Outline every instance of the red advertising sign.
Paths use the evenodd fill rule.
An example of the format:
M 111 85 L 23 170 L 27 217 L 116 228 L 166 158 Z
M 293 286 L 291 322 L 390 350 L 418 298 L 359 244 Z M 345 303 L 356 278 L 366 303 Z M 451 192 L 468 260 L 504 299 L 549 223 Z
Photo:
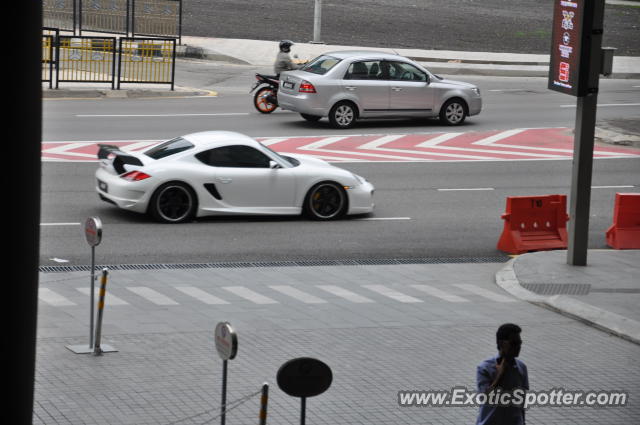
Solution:
M 554 11 L 550 65 L 548 87 L 549 89 L 575 96 L 584 96 L 586 89 L 586 75 L 581 77 L 580 73 L 583 59 L 583 36 L 584 4 L 587 0 L 554 0 Z

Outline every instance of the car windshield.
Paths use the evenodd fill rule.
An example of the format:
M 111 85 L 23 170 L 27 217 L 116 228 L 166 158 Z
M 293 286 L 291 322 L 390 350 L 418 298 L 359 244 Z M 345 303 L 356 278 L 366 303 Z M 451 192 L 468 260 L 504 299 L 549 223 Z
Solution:
M 195 146 L 186 140 L 180 137 L 179 137 L 163 143 L 148 150 L 144 152 L 145 155 L 157 160 L 163 158 L 167 157 L 192 148 Z
M 316 74 L 323 75 L 341 61 L 340 59 L 330 56 L 325 55 L 321 55 L 308 63 L 301 68 L 302 71 L 304 71 Z
M 281 155 L 261 143 L 262 147 L 267 150 L 271 153 L 276 157 L 280 159 L 287 164 L 291 165 L 293 167 L 297 167 L 300 163 L 299 161 L 293 158 Z

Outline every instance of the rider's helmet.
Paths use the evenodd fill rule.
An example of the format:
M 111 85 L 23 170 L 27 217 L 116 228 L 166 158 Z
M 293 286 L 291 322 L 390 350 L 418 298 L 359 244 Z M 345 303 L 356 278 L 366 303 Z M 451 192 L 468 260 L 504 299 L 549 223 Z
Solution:
M 288 40 L 281 40 L 279 43 L 279 48 L 281 52 L 289 53 L 290 51 L 291 46 L 294 44 L 292 41 Z

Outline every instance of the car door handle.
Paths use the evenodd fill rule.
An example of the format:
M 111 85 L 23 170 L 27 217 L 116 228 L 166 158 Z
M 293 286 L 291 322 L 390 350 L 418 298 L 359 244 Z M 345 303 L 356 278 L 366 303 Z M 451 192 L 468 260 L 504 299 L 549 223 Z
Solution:
M 351 90 L 350 91 L 356 90 L 356 87 L 354 86 L 345 86 L 346 91 L 347 90 Z
M 392 87 L 391 89 L 396 92 L 402 91 L 402 88 L 400 87 Z
M 226 184 L 232 182 L 232 178 L 224 177 L 217 177 L 216 180 L 224 184 Z

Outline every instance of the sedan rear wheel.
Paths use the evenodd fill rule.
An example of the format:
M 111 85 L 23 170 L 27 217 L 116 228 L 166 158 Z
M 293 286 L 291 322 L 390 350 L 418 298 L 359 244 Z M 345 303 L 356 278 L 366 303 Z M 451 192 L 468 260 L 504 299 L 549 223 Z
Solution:
M 351 128 L 355 123 L 357 118 L 357 112 L 356 108 L 353 103 L 349 102 L 340 102 L 333 106 L 329 114 L 329 120 L 333 127 L 341 129 Z
M 338 218 L 345 214 L 347 203 L 346 193 L 343 188 L 334 183 L 328 182 L 316 184 L 309 192 L 306 198 L 304 208 L 305 213 L 311 218 L 317 220 L 329 220 Z
M 441 109 L 440 114 L 440 119 L 442 123 L 448 125 L 452 126 L 459 125 L 463 123 L 467 115 L 466 110 L 466 106 L 462 100 L 458 99 L 451 99 L 445 103 Z
M 153 195 L 149 207 L 149 212 L 156 220 L 166 223 L 180 223 L 191 220 L 195 216 L 196 206 L 196 196 L 192 189 L 186 184 L 178 182 L 169 182 L 159 187 Z

